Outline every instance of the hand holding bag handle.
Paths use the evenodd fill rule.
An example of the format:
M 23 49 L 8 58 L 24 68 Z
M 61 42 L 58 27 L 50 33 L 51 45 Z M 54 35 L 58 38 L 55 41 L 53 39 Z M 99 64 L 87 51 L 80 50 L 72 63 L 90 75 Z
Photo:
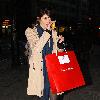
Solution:
M 66 53 L 66 45 L 64 41 L 61 43 L 60 44 L 58 39 L 57 46 L 57 47 L 60 49 L 56 50 L 56 55 L 57 57 L 57 52 L 64 52 L 65 51 Z

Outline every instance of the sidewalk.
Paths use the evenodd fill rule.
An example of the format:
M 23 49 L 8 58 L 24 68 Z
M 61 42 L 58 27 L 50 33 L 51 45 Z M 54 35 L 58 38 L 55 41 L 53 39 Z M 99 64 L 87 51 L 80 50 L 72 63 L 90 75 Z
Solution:
M 39 100 L 39 98 L 35 96 L 29 96 L 26 94 L 27 82 L 28 76 L 28 72 L 27 65 L 26 65 L 23 63 L 22 65 L 18 66 L 18 69 L 11 69 L 11 57 L 9 56 L 10 57 L 6 58 L 5 57 L 0 59 L 0 100 Z M 93 83 L 91 85 L 85 86 L 84 87 L 75 89 L 71 91 L 69 91 L 64 94 L 64 98 L 61 100 L 100 100 L 100 84 L 99 86 L 100 82 L 100 60 L 99 62 L 100 56 L 100 46 L 95 45 L 93 51 L 93 52 L 90 57 L 91 57 L 89 64 L 89 66 L 88 66 L 90 71 Z
M 92 55 L 91 53 L 90 59 L 89 66 L 86 67 L 89 67 L 90 72 L 92 80 L 93 83 L 91 85 L 85 86 L 81 88 L 70 91 L 72 92 L 66 93 L 65 97 L 64 95 L 64 100 L 100 100 L 100 46 L 96 45 L 94 45 Z

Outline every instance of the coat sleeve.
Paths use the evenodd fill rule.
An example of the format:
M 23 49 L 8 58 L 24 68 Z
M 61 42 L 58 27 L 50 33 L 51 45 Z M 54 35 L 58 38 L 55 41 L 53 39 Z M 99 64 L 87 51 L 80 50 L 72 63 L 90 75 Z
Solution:
M 63 49 L 59 49 L 57 45 L 57 43 L 59 39 L 57 35 L 57 32 L 55 31 L 51 32 L 54 34 L 52 34 L 53 38 L 53 49 L 52 53 L 61 52 L 63 52 Z
M 52 32 L 53 40 L 53 52 L 51 53 L 56 53 L 57 52 L 59 48 L 58 49 L 57 43 L 59 39 L 58 40 L 57 32 L 55 31 Z
M 29 43 L 31 48 L 32 48 L 33 54 L 33 55 L 38 53 L 41 52 L 44 46 L 49 39 L 50 38 L 50 34 L 49 33 L 44 31 L 41 37 L 39 38 L 37 34 L 35 34 L 37 33 L 31 30 L 33 29 L 27 29 L 25 32 L 25 34 Z
M 44 31 L 42 35 L 37 42 L 34 48 L 34 53 L 36 54 L 40 52 L 42 52 L 44 45 L 46 44 L 50 37 L 50 34 L 49 33 Z

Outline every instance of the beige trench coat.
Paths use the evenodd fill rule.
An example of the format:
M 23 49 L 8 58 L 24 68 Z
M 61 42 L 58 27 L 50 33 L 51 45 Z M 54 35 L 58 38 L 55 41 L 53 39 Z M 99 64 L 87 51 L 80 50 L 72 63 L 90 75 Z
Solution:
M 45 45 L 47 42 L 48 40 L 49 42 L 50 34 L 48 32 L 44 32 L 40 38 L 39 39 L 38 33 L 36 28 L 34 27 L 33 29 L 29 28 L 26 29 L 25 34 L 27 38 L 28 42 L 30 46 L 31 52 L 29 59 L 29 66 L 30 64 L 29 71 L 29 76 L 28 81 L 27 94 L 30 95 L 36 95 L 40 97 L 43 96 L 44 83 L 43 68 L 43 63 L 42 54 L 42 50 Z M 53 44 L 53 51 L 56 51 L 58 49 L 57 46 L 57 42 L 58 38 L 57 36 L 57 32 L 52 32 Z

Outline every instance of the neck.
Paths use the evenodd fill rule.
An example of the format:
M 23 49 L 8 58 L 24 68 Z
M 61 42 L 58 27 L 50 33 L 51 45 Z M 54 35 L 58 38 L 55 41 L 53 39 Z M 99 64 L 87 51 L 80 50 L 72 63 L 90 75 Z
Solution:
M 41 23 L 40 25 L 45 31 L 46 29 Z

